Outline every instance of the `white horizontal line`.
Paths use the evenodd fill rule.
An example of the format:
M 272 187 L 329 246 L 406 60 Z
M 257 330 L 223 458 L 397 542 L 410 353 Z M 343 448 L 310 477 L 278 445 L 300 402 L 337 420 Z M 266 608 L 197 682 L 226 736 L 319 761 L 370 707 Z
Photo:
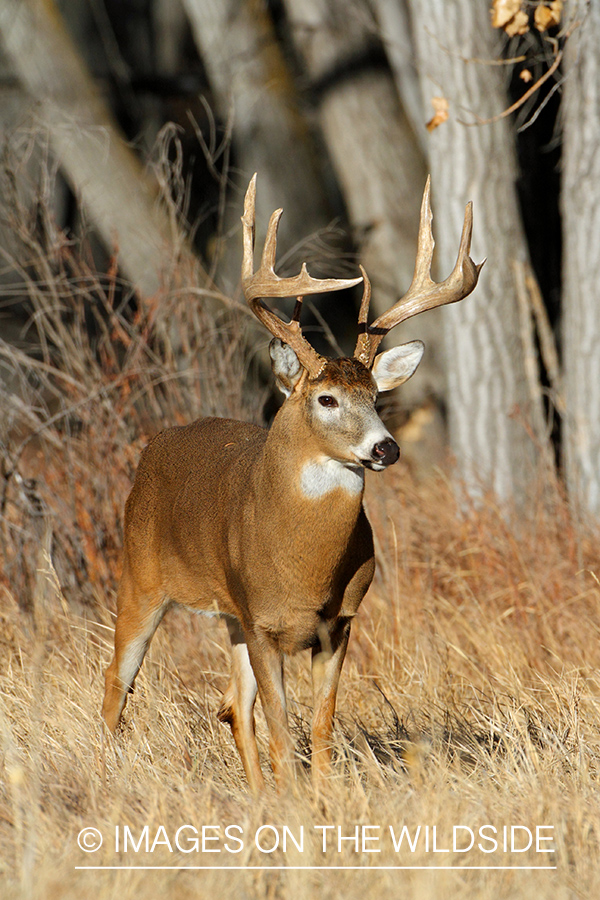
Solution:
M 188 871 L 203 871 L 212 870 L 221 871 L 258 870 L 262 871 L 279 870 L 300 871 L 305 870 L 309 871 L 348 870 L 372 871 L 421 870 L 437 871 L 444 870 L 509 870 L 513 871 L 526 870 L 556 870 L 558 866 L 418 866 L 280 866 L 276 865 L 258 866 L 148 866 L 125 865 L 127 866 L 76 866 L 75 870 L 165 870 Z

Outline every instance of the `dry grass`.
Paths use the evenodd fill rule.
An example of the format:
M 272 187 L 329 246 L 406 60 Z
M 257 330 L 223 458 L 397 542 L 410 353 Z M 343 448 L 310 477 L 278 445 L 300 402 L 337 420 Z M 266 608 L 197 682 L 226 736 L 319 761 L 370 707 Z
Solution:
M 160 309 L 139 308 L 133 317 L 121 308 L 116 274 L 99 279 L 72 245 L 57 233 L 51 246 L 26 232 L 27 265 L 21 264 L 22 288 L 40 337 L 39 353 L 27 356 L 0 342 L 0 359 L 21 394 L 2 396 L 2 570 L 0 574 L 0 881 L 2 898 L 223 897 L 393 897 L 560 898 L 600 896 L 598 770 L 600 747 L 599 555 L 596 531 L 575 528 L 557 486 L 546 484 L 531 500 L 528 516 L 511 522 L 488 498 L 478 509 L 461 508 L 442 474 L 419 484 L 402 465 L 368 480 L 369 511 L 377 537 L 380 570 L 357 618 L 340 691 L 334 772 L 325 792 L 315 797 L 302 764 L 291 796 L 250 799 L 229 731 L 214 718 L 228 670 L 225 636 L 218 624 L 177 611 L 168 616 L 155 638 L 126 711 L 124 731 L 117 741 L 104 738 L 99 716 L 104 670 L 110 658 L 121 510 L 143 440 L 157 429 L 210 411 L 255 417 L 259 401 L 241 392 L 246 360 L 234 321 L 209 324 L 179 285 L 167 285 Z M 290 660 L 287 683 L 299 754 L 306 754 L 311 704 L 307 660 Z M 552 854 L 502 852 L 503 826 L 553 826 Z M 169 850 L 179 826 L 220 826 L 219 854 Z M 495 852 L 452 850 L 452 827 L 496 827 L 501 847 Z M 259 852 L 252 839 L 265 824 L 304 838 L 304 848 Z M 154 852 L 114 851 L 115 829 L 129 827 L 137 841 L 146 824 Z M 319 826 L 340 826 L 345 837 L 367 825 L 365 851 L 345 840 L 339 853 L 335 827 L 323 854 Z M 85 853 L 76 846 L 80 830 L 99 828 L 105 843 L 97 853 Z M 421 836 L 413 853 L 405 844 L 395 853 L 389 826 L 399 835 L 403 825 Z M 243 829 L 243 850 L 237 844 L 222 833 L 229 824 Z M 81 870 L 85 866 L 153 866 L 149 869 Z M 229 871 L 183 870 L 184 866 L 223 866 Z M 259 741 L 264 755 L 267 735 L 259 713 Z M 262 831 L 265 848 L 274 832 Z
M 418 487 L 400 470 L 371 480 L 371 511 L 382 546 L 382 567 L 356 623 L 340 694 L 335 769 L 327 791 L 315 798 L 303 770 L 292 796 L 251 801 L 228 730 L 216 722 L 215 712 L 227 672 L 225 641 L 219 626 L 181 612 L 169 616 L 158 633 L 127 709 L 124 732 L 117 742 L 103 740 L 98 712 L 111 638 L 110 620 L 96 612 L 77 616 L 65 601 L 48 558 L 40 551 L 35 607 L 26 613 L 5 589 L 2 605 L 2 671 L 0 675 L 0 718 L 3 774 L 0 798 L 0 856 L 6 897 L 74 897 L 93 890 L 95 896 L 216 896 L 327 896 L 364 897 L 382 893 L 415 897 L 594 897 L 600 888 L 598 783 L 599 727 L 597 556 L 583 542 L 584 572 L 572 559 L 567 515 L 560 505 L 514 533 L 487 505 L 480 513 L 459 514 L 450 490 L 441 478 Z M 451 848 L 453 825 L 495 825 L 553 826 L 555 853 L 433 853 L 431 826 L 436 826 L 438 849 Z M 128 825 L 137 841 L 147 823 L 151 844 L 161 824 L 173 845 L 179 826 L 241 826 L 245 849 L 227 853 L 221 831 L 220 854 L 171 852 L 163 842 L 152 853 L 114 852 L 115 827 Z M 228 872 L 155 870 L 81 871 L 76 865 L 363 866 L 363 871 L 233 870 Z M 291 708 L 299 749 L 304 749 L 311 708 L 306 658 L 289 665 Z M 288 826 L 297 841 L 304 826 L 304 849 L 260 853 L 252 839 L 262 825 Z M 365 833 L 381 853 L 356 852 L 349 841 L 337 852 L 337 831 L 329 832 L 331 847 L 322 854 L 320 825 L 342 826 L 344 836 L 353 835 L 356 825 L 380 826 Z M 389 826 L 398 834 L 402 827 L 430 826 L 430 849 L 427 853 L 423 834 L 416 850 L 394 852 Z M 78 850 L 77 834 L 88 825 L 100 829 L 106 842 L 97 854 Z M 556 870 L 482 871 L 467 866 L 556 865 Z M 375 866 L 426 866 L 427 870 L 375 871 Z M 262 750 L 267 751 L 264 723 L 258 722 Z M 440 864 L 460 869 L 430 871 Z M 263 831 L 264 848 L 273 836 Z

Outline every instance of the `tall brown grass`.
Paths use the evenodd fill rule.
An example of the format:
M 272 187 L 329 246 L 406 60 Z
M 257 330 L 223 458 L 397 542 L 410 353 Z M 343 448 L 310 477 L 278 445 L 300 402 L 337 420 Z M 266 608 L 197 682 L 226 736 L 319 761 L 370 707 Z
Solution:
M 592 525 L 576 527 L 557 483 L 544 482 L 519 518 L 499 509 L 491 496 L 473 508 L 463 503 L 444 471 L 418 482 L 403 464 L 367 480 L 367 504 L 376 535 L 379 565 L 376 579 L 355 623 L 339 696 L 333 774 L 325 790 L 315 797 L 307 775 L 311 697 L 306 658 L 290 659 L 287 676 L 292 724 L 298 748 L 298 779 L 289 796 L 251 800 L 229 731 L 214 718 L 228 674 L 226 639 L 218 623 L 174 610 L 158 631 L 127 707 L 123 731 L 116 741 L 104 736 L 99 716 L 104 670 L 110 657 L 123 506 L 142 444 L 158 429 L 210 412 L 258 419 L 261 396 L 244 388 L 248 360 L 238 322 L 228 313 L 215 323 L 180 284 L 167 285 L 159 304 L 126 306 L 115 271 L 99 278 L 80 249 L 55 230 L 52 244 L 28 230 L 17 269 L 40 344 L 32 354 L 0 342 L 0 364 L 14 391 L 3 390 L 0 609 L 0 882 L 5 898 L 136 897 L 357 897 L 589 898 L 599 896 L 600 610 L 598 534 Z M 185 853 L 174 844 L 180 826 L 207 827 L 217 853 Z M 517 826 L 518 845 L 540 825 L 551 853 L 503 851 L 503 827 Z M 78 849 L 77 836 L 86 827 L 98 828 L 105 842 L 95 854 Z M 500 847 L 491 854 L 479 849 L 481 826 L 496 827 Z M 235 824 L 244 849 L 229 853 L 223 829 Z M 404 824 L 418 841 L 395 852 L 390 825 L 397 839 Z M 465 853 L 466 827 L 454 851 L 453 826 L 469 827 L 477 839 Z M 258 733 L 266 771 L 266 732 L 259 710 Z M 364 848 L 337 836 L 351 837 L 366 825 Z M 286 825 L 287 849 L 268 850 Z M 122 849 L 126 825 L 141 849 Z M 291 840 L 305 829 L 302 852 Z M 325 853 L 321 826 L 330 826 Z M 261 847 L 253 838 L 263 825 Z

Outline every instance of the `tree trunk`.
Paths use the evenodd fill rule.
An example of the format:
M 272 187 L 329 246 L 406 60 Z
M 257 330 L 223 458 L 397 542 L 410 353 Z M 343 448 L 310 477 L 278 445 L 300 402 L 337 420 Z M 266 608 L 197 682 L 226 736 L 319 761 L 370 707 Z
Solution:
M 41 171 L 44 164 L 44 153 L 36 139 L 31 134 L 31 124 L 34 101 L 28 96 L 15 76 L 13 67 L 0 45 L 0 81 L 3 85 L 0 109 L 0 156 L 1 160 L 0 179 L 0 245 L 3 261 L 0 271 L 0 282 L 3 287 L 14 282 L 14 272 L 5 265 L 7 259 L 15 256 L 20 246 L 13 219 L 16 209 L 24 211 L 27 216 L 35 215 L 36 205 L 39 201 L 38 195 Z M 2 317 L 2 330 L 5 337 L 7 326 L 6 313 Z M 14 331 L 21 331 L 23 323 L 17 319 L 14 324 Z M 56 203 L 59 198 L 55 195 L 47 197 L 48 203 Z M 9 331 L 14 332 L 12 324 Z
M 568 40 L 565 54 L 562 210 L 563 226 L 563 360 L 566 413 L 564 423 L 564 458 L 569 495 L 577 505 L 595 515 L 600 514 L 600 318 L 600 253 L 597 243 L 600 226 L 600 156 L 598 149 L 600 138 L 600 59 L 598 55 L 600 36 L 600 9 L 598 3 L 573 0 L 568 7 L 569 16 L 581 22 Z
M 366 20 L 366 8 L 362 0 L 285 0 L 293 41 L 310 78 L 324 137 L 347 207 L 362 261 L 373 282 L 372 310 L 378 315 L 390 306 L 410 284 L 414 266 L 419 209 L 426 176 L 425 164 L 417 141 L 401 104 L 377 34 L 378 23 Z M 415 323 L 405 324 L 390 335 L 390 343 L 395 344 L 417 337 L 427 341 L 427 353 L 416 378 L 403 385 L 398 400 L 408 407 L 419 405 L 431 394 L 439 396 L 442 385 L 442 375 L 436 314 L 432 313 Z
M 277 207 L 285 208 L 280 228 L 281 246 L 288 247 L 326 225 L 329 219 L 305 121 L 299 110 L 291 76 L 275 35 L 272 22 L 264 0 L 183 0 L 218 106 L 218 112 L 223 120 L 231 119 L 237 167 L 241 172 L 240 194 L 234 195 L 234 207 L 226 214 L 223 230 L 228 231 L 235 223 L 237 231 L 242 193 L 254 171 L 259 173 L 257 197 L 257 244 L 261 244 L 270 215 Z M 234 250 L 219 262 L 219 276 L 234 285 L 239 282 L 239 246 L 236 241 Z
M 444 310 L 448 387 L 447 393 L 451 447 L 458 464 L 458 471 L 472 495 L 492 487 L 502 500 L 522 500 L 536 469 L 536 447 L 529 434 L 542 435 L 542 414 L 538 403 L 531 401 L 527 387 L 524 349 L 520 336 L 516 275 L 519 266 L 528 265 L 528 255 L 517 203 L 515 145 L 507 118 L 488 124 L 464 124 L 494 117 L 508 107 L 502 67 L 478 63 L 499 56 L 489 16 L 489 4 L 480 0 L 412 0 L 410 7 L 427 119 L 433 116 L 432 98 L 442 96 L 449 102 L 449 118 L 429 135 L 429 153 L 433 190 L 434 230 L 437 234 L 438 276 L 446 277 L 455 261 L 466 200 L 474 203 L 473 259 L 488 258 L 475 293 L 465 300 Z
M 141 164 L 122 140 L 101 96 L 69 38 L 53 0 L 0 0 L 0 33 L 7 56 L 18 78 L 37 104 L 38 124 L 42 130 L 48 130 L 54 152 L 67 179 L 78 196 L 109 251 L 116 247 L 120 268 L 128 279 L 146 296 L 152 295 L 168 280 L 170 268 L 185 260 L 192 268 L 196 264 L 175 224 L 159 204 L 156 188 L 146 177 Z
M 379 31 L 402 105 L 421 150 L 422 155 L 426 158 L 428 145 L 419 76 L 416 66 L 415 51 L 412 39 L 408 0 L 372 0 Z

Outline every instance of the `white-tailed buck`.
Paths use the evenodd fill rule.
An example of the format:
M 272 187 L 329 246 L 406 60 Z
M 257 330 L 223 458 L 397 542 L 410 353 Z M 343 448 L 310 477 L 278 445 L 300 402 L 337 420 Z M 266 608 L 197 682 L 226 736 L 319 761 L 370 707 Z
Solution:
M 275 380 L 286 397 L 269 430 L 229 419 L 207 418 L 159 433 L 144 450 L 125 512 L 123 572 L 119 590 L 114 659 L 107 670 L 103 714 L 109 729 L 114 732 L 153 634 L 167 609 L 176 602 L 203 614 L 224 616 L 232 645 L 232 674 L 217 716 L 230 724 L 251 788 L 258 792 L 264 785 L 254 731 L 254 706 L 258 690 L 269 729 L 271 764 L 279 787 L 289 779 L 294 750 L 288 730 L 283 672 L 283 654 L 311 649 L 314 708 L 312 727 L 312 767 L 315 780 L 327 772 L 330 763 L 333 720 L 338 683 L 353 618 L 373 578 L 375 563 L 371 528 L 363 509 L 364 468 L 380 471 L 397 461 L 400 450 L 376 413 L 377 393 L 397 387 L 413 374 L 423 354 L 423 344 L 417 340 L 376 355 L 379 344 L 390 329 L 415 314 L 465 298 L 475 287 L 480 269 L 469 257 L 472 226 L 471 204 L 467 206 L 457 262 L 451 275 L 441 284 L 430 279 L 433 246 L 428 181 L 423 198 L 414 278 L 407 294 L 369 326 L 367 321 L 370 290 L 366 272 L 354 280 L 312 279 L 303 265 L 300 275 L 282 279 L 274 273 L 279 209 L 271 217 L 259 270 L 254 274 L 255 177 L 247 190 L 243 219 L 243 289 L 251 310 L 274 337 L 269 348 Z M 299 321 L 302 296 L 350 287 L 364 279 L 358 340 L 353 358 L 330 359 L 320 356 L 302 336 Z M 260 298 L 298 297 L 293 319 L 286 324 Z

